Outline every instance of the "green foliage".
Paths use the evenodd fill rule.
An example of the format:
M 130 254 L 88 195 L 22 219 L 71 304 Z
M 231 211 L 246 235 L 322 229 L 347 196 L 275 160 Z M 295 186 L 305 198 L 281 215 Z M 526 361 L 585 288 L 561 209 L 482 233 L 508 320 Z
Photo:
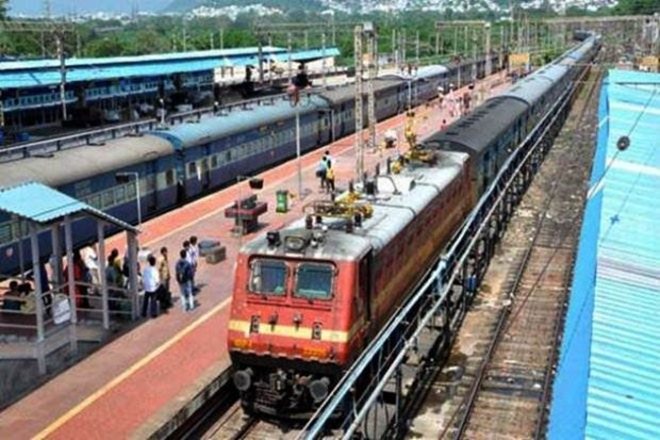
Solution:
M 326 28 L 327 46 L 331 45 L 331 36 L 328 16 L 320 14 L 320 9 L 315 9 L 316 1 L 308 2 L 301 8 L 302 0 L 254 0 L 267 6 L 275 6 L 290 11 L 286 14 L 259 18 L 254 14 L 240 13 L 234 22 L 225 17 L 185 20 L 180 16 L 143 17 L 139 21 L 126 23 L 118 21 L 92 21 L 76 25 L 77 33 L 66 35 L 65 46 L 66 52 L 71 55 L 98 57 L 147 54 L 186 50 L 203 50 L 220 47 L 220 30 L 223 30 L 224 48 L 254 46 L 259 43 L 254 29 L 257 24 L 296 23 L 329 23 Z M 384 54 L 393 53 L 392 41 L 393 31 L 400 38 L 405 32 L 407 59 L 413 61 L 416 57 L 416 37 L 419 32 L 419 54 L 421 59 L 437 60 L 435 23 L 440 20 L 475 19 L 486 19 L 493 22 L 492 45 L 499 45 L 500 27 L 510 27 L 491 12 L 461 14 L 450 10 L 436 11 L 406 10 L 396 14 L 377 12 L 365 15 L 336 13 L 336 43 L 342 54 L 337 63 L 348 65 L 353 64 L 353 26 L 339 25 L 341 23 L 371 21 L 377 24 L 379 37 L 378 41 L 379 53 Z M 31 57 L 54 54 L 53 41 L 43 41 L 41 34 L 1 34 L 0 39 L 0 51 L 5 54 L 26 57 Z M 447 28 L 440 33 L 440 54 L 464 51 L 464 36 L 462 28 Z M 660 10 L 660 0 L 621 0 L 615 13 L 628 14 Z M 321 38 L 318 28 L 309 31 L 309 47 L 321 47 Z M 271 36 L 274 46 L 287 47 L 286 34 L 275 33 Z M 305 48 L 303 33 L 298 31 L 294 36 L 293 45 L 295 49 Z M 552 15 L 548 10 L 541 9 L 536 11 L 527 11 L 532 19 Z M 187 4 L 197 4 L 198 0 L 176 0 L 171 7 L 183 7 Z M 227 3 L 236 4 L 236 0 L 213 0 L 216 4 Z M 7 1 L 0 0 L 0 15 Z M 612 13 L 610 9 L 604 9 L 594 14 Z M 268 37 L 262 34 L 262 44 L 268 44 Z M 455 37 L 459 43 L 454 46 Z
M 649 15 L 660 11 L 660 0 L 620 0 L 614 10 L 615 14 L 620 15 Z

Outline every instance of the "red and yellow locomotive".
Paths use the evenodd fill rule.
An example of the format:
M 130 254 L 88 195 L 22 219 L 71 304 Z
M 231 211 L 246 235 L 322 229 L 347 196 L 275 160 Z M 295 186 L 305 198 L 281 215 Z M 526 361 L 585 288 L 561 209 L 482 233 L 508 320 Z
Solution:
M 235 369 L 234 380 L 247 410 L 286 417 L 307 416 L 327 395 L 343 372 L 356 358 L 391 315 L 421 275 L 428 262 L 444 245 L 472 207 L 473 195 L 467 164 L 468 156 L 462 152 L 433 153 L 432 160 L 413 162 L 412 171 L 402 174 L 376 176 L 361 195 L 350 191 L 335 202 L 316 202 L 306 217 L 281 230 L 269 232 L 243 247 L 238 257 L 228 339 L 230 356 Z

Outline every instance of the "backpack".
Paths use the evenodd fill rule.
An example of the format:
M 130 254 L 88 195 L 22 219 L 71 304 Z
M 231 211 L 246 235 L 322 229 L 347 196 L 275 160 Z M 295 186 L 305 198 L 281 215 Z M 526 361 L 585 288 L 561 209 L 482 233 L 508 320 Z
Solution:
M 175 269 L 176 275 L 176 279 L 178 283 L 182 284 L 190 280 L 190 263 L 184 260 L 179 260 L 176 265 Z

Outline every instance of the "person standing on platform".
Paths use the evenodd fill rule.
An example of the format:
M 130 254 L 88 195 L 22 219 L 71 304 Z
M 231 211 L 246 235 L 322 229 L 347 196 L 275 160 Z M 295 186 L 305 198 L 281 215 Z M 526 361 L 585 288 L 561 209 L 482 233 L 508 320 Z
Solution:
M 182 248 L 186 253 L 186 259 L 189 261 L 187 262 L 191 262 L 190 257 L 190 244 L 189 240 L 185 240 L 182 244 Z
M 323 159 L 325 161 L 326 165 L 326 169 L 332 167 L 334 164 L 334 160 L 331 155 L 329 150 L 326 150 L 324 154 Z
M 158 268 L 161 285 L 161 293 L 159 300 L 162 310 L 166 310 L 170 308 L 172 304 L 171 298 L 170 281 L 171 277 L 170 272 L 167 247 L 162 247 L 160 250 L 160 257 L 158 261 Z
M 190 258 L 190 262 L 192 266 L 192 285 L 193 293 L 196 294 L 200 290 L 197 285 L 195 280 L 198 266 L 199 254 L 199 248 L 197 242 L 198 240 L 196 236 L 191 236 L 189 240 L 190 244 L 189 248 Z
M 73 264 L 74 286 L 74 298 L 72 298 L 72 302 L 79 308 L 90 308 L 89 300 L 87 299 L 88 287 L 82 284 L 88 282 L 87 275 L 88 270 L 83 260 L 79 250 L 73 251 Z M 63 279 L 68 281 L 68 265 L 65 265 L 63 272 Z
M 320 180 L 320 185 L 321 191 L 322 193 L 325 189 L 326 185 L 326 180 L 327 166 L 326 161 L 324 156 L 319 162 L 316 169 L 316 175 Z
M 175 266 L 175 276 L 180 289 L 180 299 L 183 311 L 189 311 L 194 309 L 195 305 L 192 289 L 192 267 L 188 259 L 188 252 L 185 248 L 180 251 L 180 257 Z
M 404 130 L 404 135 L 409 146 L 409 149 L 415 149 L 417 142 L 416 143 L 417 136 L 415 130 L 415 111 L 409 110 L 406 115 L 407 118 Z
M 114 269 L 113 275 L 114 277 L 114 285 L 118 288 L 122 289 L 126 286 L 126 281 L 124 277 L 123 270 L 122 261 L 119 257 L 119 253 L 118 249 L 114 248 L 111 252 L 108 258 L 108 262 L 112 261 L 112 265 Z M 115 292 L 116 295 L 119 292 Z
M 454 118 L 455 107 L 454 103 L 455 99 L 454 85 L 450 84 L 449 92 L 446 99 L 446 105 L 448 108 L 450 117 Z
M 328 162 L 328 167 L 326 173 L 326 182 L 327 192 L 330 194 L 334 194 L 335 190 L 335 179 L 334 170 L 332 166 L 331 167 L 330 162 Z
M 153 255 L 149 255 L 147 267 L 143 270 L 143 284 L 145 292 L 144 294 L 142 306 L 142 316 L 144 319 L 147 315 L 147 310 L 150 310 L 150 316 L 154 319 L 157 315 L 157 309 L 156 294 L 160 285 L 159 273 L 156 267 L 156 259 Z
M 110 310 L 119 310 L 121 307 L 121 303 L 113 298 L 123 298 L 125 297 L 121 291 L 124 287 L 124 279 L 121 268 L 121 263 L 118 258 L 119 252 L 114 248 L 107 259 L 107 264 L 105 270 L 106 283 L 108 295 L 110 299 L 108 303 Z

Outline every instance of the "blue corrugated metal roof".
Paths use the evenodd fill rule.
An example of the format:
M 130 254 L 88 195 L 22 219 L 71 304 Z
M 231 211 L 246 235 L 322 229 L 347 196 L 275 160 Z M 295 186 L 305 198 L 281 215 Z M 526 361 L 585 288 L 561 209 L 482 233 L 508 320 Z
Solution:
M 142 57 L 127 57 L 92 59 L 83 59 L 67 61 L 68 70 L 66 76 L 68 82 L 98 81 L 139 77 L 153 77 L 183 73 L 209 71 L 225 66 L 242 66 L 258 64 L 257 52 L 250 50 L 234 50 L 234 54 L 218 54 L 222 51 L 193 52 L 194 56 L 182 56 L 190 53 L 167 55 L 150 55 Z M 55 86 L 60 83 L 61 77 L 57 63 L 51 60 L 0 63 L 0 88 L 22 88 L 42 86 Z M 297 52 L 292 55 L 292 61 L 319 59 L 322 55 L 322 50 L 307 50 Z M 272 58 L 278 61 L 287 61 L 288 55 L 279 48 L 267 48 L 262 52 L 265 59 Z M 340 52 L 335 48 L 326 48 L 326 56 L 337 56 Z M 10 69 L 9 65 L 20 65 Z
M 247 56 L 256 56 L 258 53 L 258 47 L 245 47 L 245 48 L 199 51 L 179 52 L 133 56 L 126 56 L 95 58 L 68 58 L 66 62 L 67 68 L 96 66 L 107 65 L 115 65 L 136 64 L 158 62 L 167 62 L 188 61 L 198 59 L 202 59 L 215 58 L 213 59 Z M 15 70 L 34 70 L 50 68 L 54 68 L 59 69 L 60 62 L 55 59 L 43 59 L 41 60 L 9 61 L 0 63 L 0 71 Z M 272 46 L 264 46 L 262 49 L 263 53 L 272 53 L 285 52 L 285 49 Z
M 269 124 L 295 117 L 296 108 L 292 106 L 288 99 L 277 99 L 272 105 L 254 105 L 250 111 L 239 110 L 233 111 L 224 116 L 203 119 L 199 122 L 180 124 L 167 129 L 150 133 L 164 138 L 173 143 L 176 148 L 186 148 L 224 138 L 233 134 L 245 132 Z M 328 105 L 325 100 L 316 95 L 310 95 L 309 98 L 305 97 L 301 98 L 298 109 L 301 115 L 311 112 L 327 109 Z
M 0 189 L 0 210 L 27 220 L 42 224 L 48 223 L 68 215 L 85 212 L 93 216 L 101 218 L 125 229 L 136 231 L 132 226 L 82 202 L 38 182 L 31 182 L 12 187 Z
M 601 119 L 598 145 L 590 190 L 557 374 L 555 381 L 549 431 L 550 439 L 594 438 L 611 439 L 658 439 L 660 435 L 660 280 L 660 75 L 612 70 L 601 94 Z M 631 146 L 620 153 L 616 147 L 617 139 L 630 133 Z

